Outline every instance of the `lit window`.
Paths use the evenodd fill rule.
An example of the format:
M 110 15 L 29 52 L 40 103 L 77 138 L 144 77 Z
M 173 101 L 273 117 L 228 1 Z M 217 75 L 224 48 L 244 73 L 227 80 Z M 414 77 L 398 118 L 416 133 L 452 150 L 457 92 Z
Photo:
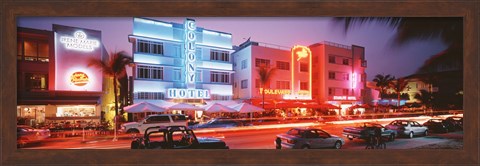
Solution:
M 141 79 L 158 79 L 162 80 L 163 78 L 163 67 L 147 66 L 143 65 L 139 65 L 137 68 L 137 73 L 136 78 Z
M 211 82 L 214 83 L 229 83 L 229 73 L 225 72 L 213 72 L 212 70 L 210 77 L 211 75 Z
M 18 60 L 22 60 L 22 56 L 24 61 L 28 61 L 49 62 L 49 46 L 48 41 L 40 40 L 34 40 L 28 39 L 23 41 L 21 40 L 17 41 L 17 50 Z
M 48 88 L 48 82 L 47 80 L 48 78 L 46 74 L 38 74 L 26 73 L 25 78 L 25 88 L 28 90 L 34 90 L 32 89 L 39 90 L 47 90 Z
M 163 55 L 164 53 L 163 47 L 163 43 L 150 41 L 144 40 L 137 40 L 137 45 L 136 52 L 152 54 Z
M 210 52 L 210 60 L 217 61 L 222 61 L 229 62 L 229 53 L 227 51 L 213 50 L 213 48 Z
M 135 92 L 134 95 L 134 99 L 138 99 L 153 100 L 164 100 L 165 98 L 165 94 L 161 92 Z

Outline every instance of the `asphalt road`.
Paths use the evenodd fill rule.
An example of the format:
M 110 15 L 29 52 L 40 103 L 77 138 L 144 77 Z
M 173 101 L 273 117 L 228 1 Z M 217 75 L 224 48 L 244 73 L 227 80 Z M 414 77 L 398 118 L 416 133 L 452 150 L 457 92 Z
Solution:
M 244 128 L 243 130 L 229 131 L 223 131 L 220 129 L 208 129 L 207 131 L 197 130 L 195 132 L 197 137 L 215 137 L 224 140 L 231 149 L 275 149 L 274 140 L 276 135 L 288 131 L 291 127 L 282 126 L 278 128 L 259 129 L 257 128 Z M 82 137 L 64 138 L 52 138 L 38 144 L 33 144 L 26 147 L 23 149 L 129 149 L 130 147 L 131 138 L 127 135 L 122 135 L 118 141 L 112 141 L 112 136 L 92 137 L 88 137 L 84 140 Z M 432 133 L 428 136 L 416 137 L 412 139 L 406 138 L 398 138 L 393 142 L 387 142 L 387 149 L 410 149 L 431 144 L 437 144 L 454 139 L 459 139 L 463 138 L 463 131 L 451 132 L 453 133 L 439 134 Z M 312 127 L 318 127 L 330 133 L 330 134 L 340 136 L 345 139 L 345 144 L 341 149 L 364 149 L 366 145 L 364 140 L 355 139 L 351 141 L 341 135 L 343 128 L 347 126 L 351 126 L 354 124 L 320 124 Z

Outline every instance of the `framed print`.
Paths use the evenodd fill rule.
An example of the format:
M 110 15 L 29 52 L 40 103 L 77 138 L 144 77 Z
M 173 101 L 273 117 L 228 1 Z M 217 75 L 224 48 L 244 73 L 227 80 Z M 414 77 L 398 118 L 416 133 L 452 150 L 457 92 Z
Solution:
M 372 2 L 258 1 L 236 2 L 151 1 L 147 2 L 96 2 L 84 1 L 62 2 L 21 2 L 2 2 L 1 65 L 2 86 L 1 157 L 4 165 L 27 164 L 109 164 L 141 165 L 147 164 L 342 164 L 394 164 L 471 165 L 478 164 L 478 51 L 478 2 Z

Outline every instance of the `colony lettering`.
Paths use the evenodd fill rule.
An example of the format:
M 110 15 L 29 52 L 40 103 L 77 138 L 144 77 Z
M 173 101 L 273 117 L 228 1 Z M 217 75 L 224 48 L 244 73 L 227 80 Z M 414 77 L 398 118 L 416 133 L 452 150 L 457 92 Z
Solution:
M 210 97 L 209 91 L 208 90 L 198 89 L 181 89 L 171 88 L 167 90 L 167 98 L 179 98 L 198 99 L 209 99 Z
M 190 88 L 194 88 L 195 86 L 195 75 L 196 67 L 195 63 L 196 57 L 195 56 L 196 47 L 195 43 L 196 37 L 195 33 L 196 27 L 195 20 L 191 19 L 186 19 L 184 24 L 185 32 L 185 44 L 186 68 L 185 73 L 186 71 L 186 79 L 187 87 Z
M 87 35 L 84 32 L 80 31 L 75 31 L 73 37 L 69 36 L 61 36 L 60 38 L 60 42 L 64 44 L 67 49 L 70 49 L 82 51 L 92 51 L 96 48 L 99 47 L 99 41 L 97 40 L 93 40 L 87 39 Z

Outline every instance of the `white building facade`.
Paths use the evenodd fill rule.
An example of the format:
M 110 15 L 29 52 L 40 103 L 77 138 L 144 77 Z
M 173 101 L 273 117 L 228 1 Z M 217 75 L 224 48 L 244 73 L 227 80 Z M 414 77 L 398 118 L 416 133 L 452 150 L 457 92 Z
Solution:
M 133 68 L 133 99 L 134 103 L 145 101 L 153 103 L 158 103 L 162 100 L 166 100 L 175 102 L 194 103 L 204 103 L 209 100 L 231 100 L 233 95 L 232 88 L 233 60 L 230 54 L 233 52 L 232 45 L 232 35 L 228 33 L 209 30 L 196 26 L 195 20 L 187 18 L 183 24 L 155 20 L 143 18 L 133 18 L 133 34 L 128 37 L 133 46 L 133 57 L 135 64 Z

